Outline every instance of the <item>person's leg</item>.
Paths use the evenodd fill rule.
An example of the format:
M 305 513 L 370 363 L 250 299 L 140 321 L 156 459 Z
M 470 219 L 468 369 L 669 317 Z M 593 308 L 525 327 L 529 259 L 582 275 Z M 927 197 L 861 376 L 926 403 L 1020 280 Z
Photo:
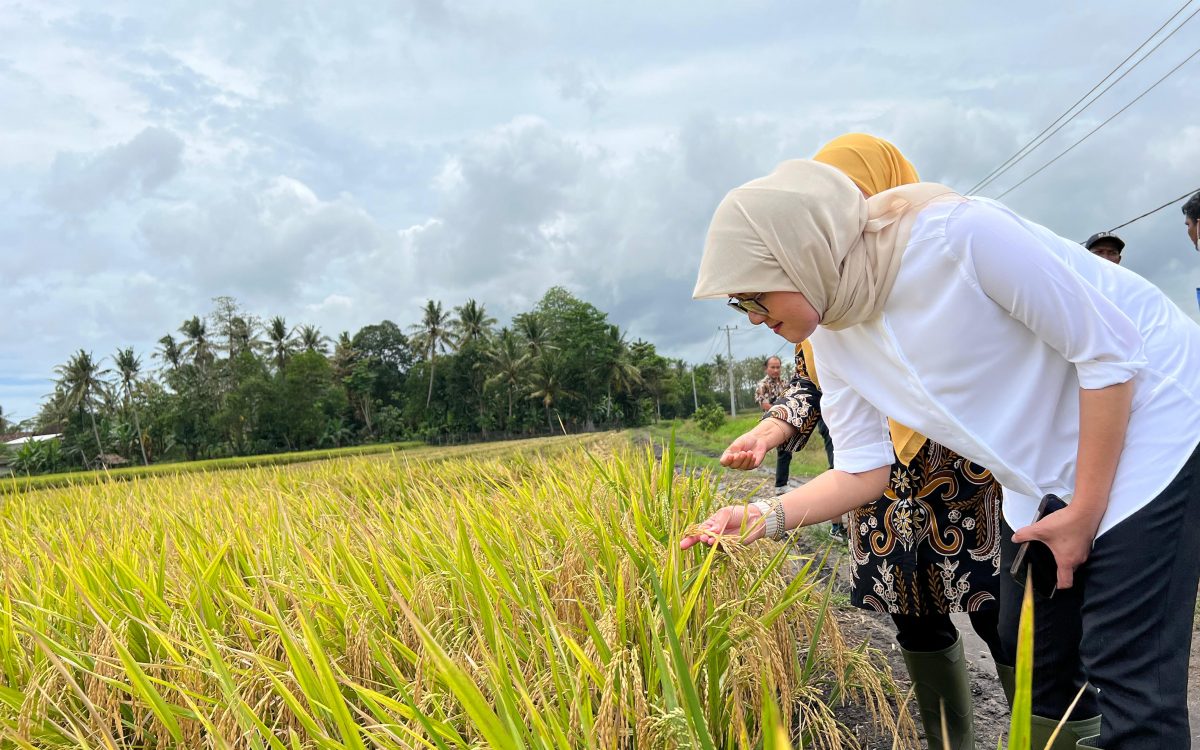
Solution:
M 786 487 L 788 483 L 790 471 L 790 465 L 793 453 L 781 450 L 777 450 L 775 488 L 781 488 Z
M 1034 593 L 1034 659 L 1032 708 L 1034 716 L 1061 719 L 1085 681 L 1079 650 L 1082 628 L 1080 611 L 1082 596 L 1077 588 L 1057 591 L 1050 599 Z M 1002 521 L 999 628 L 1000 640 L 1006 663 L 1014 665 L 1017 653 L 1017 640 L 1024 587 L 1008 574 L 1018 547 L 1011 540 L 1013 530 Z M 1073 721 L 1093 719 L 1099 712 L 1094 693 L 1089 690 L 1083 695 L 1069 719 Z
M 1198 580 L 1200 576 L 1200 525 L 1195 516 L 1200 507 L 1200 452 L 1196 453 L 1166 489 L 1149 504 L 1097 539 L 1090 556 L 1075 582 L 1083 589 L 1081 656 L 1090 681 L 1097 689 L 1103 718 L 1099 741 L 1090 743 L 1096 747 L 1123 750 L 1190 747 L 1187 701 L 1188 666 Z
M 932 750 L 941 750 L 946 747 L 956 750 L 974 750 L 973 717 L 970 684 L 961 637 L 948 615 L 917 616 L 893 614 L 892 618 L 897 628 L 897 637 L 912 683 L 928 746 Z M 948 733 L 942 733 L 943 715 Z

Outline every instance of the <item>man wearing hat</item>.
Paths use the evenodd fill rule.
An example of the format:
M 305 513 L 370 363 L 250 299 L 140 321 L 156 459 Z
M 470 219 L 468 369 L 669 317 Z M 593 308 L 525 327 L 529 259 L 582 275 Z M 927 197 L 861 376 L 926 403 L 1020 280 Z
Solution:
M 1121 254 L 1126 243 L 1116 235 L 1109 232 L 1099 232 L 1090 236 L 1084 244 L 1085 248 L 1096 255 L 1119 265 L 1121 261 Z

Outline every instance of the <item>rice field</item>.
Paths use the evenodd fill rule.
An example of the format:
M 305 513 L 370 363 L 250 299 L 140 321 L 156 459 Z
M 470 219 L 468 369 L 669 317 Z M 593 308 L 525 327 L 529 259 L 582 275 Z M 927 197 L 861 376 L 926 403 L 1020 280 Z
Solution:
M 769 542 L 725 552 L 677 549 L 679 535 L 724 499 L 707 473 L 675 471 L 672 448 L 658 461 L 654 451 L 613 435 L 337 459 L 314 463 L 162 477 L 0 495 L 0 746 L 25 748 L 209 748 L 291 750 L 299 748 L 857 748 L 852 730 L 837 721 L 843 706 L 854 702 L 903 746 L 913 736 L 911 720 L 893 710 L 894 685 L 878 653 L 844 641 L 829 610 L 829 589 L 812 561 L 790 559 L 786 548 Z

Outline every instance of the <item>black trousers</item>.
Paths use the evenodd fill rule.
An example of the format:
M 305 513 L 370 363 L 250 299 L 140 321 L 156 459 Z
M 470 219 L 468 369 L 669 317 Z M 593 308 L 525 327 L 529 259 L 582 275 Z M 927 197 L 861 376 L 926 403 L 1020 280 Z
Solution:
M 1102 729 L 1098 746 L 1110 750 L 1172 750 L 1190 747 L 1187 701 L 1188 666 L 1200 564 L 1200 452 L 1199 448 L 1160 495 L 1096 540 L 1087 562 L 1076 572 L 1074 588 L 1057 591 L 1051 599 L 1034 595 L 1035 644 L 1034 648 L 1033 713 L 1052 718 L 1060 718 L 1086 679 L 1096 689 L 1082 698 L 1071 719 L 1102 714 Z M 1002 528 L 1001 634 L 1006 652 L 1014 656 L 1023 588 L 1006 573 L 1017 548 L 1011 541 L 1012 529 Z
M 789 477 L 791 460 L 793 453 L 777 449 L 776 472 L 775 487 L 779 488 L 787 485 Z
M 783 487 L 788 483 L 792 453 L 777 449 L 776 474 L 775 487 Z M 828 429 L 823 420 L 818 419 L 816 427 L 822 438 L 829 468 L 833 469 L 833 448 Z
M 960 635 L 948 614 L 923 615 L 906 615 L 892 614 L 892 619 L 897 628 L 896 640 L 902 648 L 911 652 L 935 652 L 942 651 L 954 645 Z M 999 609 L 993 608 L 969 613 L 972 628 L 987 645 L 995 662 L 1011 666 L 1013 662 L 1008 659 L 998 631 Z

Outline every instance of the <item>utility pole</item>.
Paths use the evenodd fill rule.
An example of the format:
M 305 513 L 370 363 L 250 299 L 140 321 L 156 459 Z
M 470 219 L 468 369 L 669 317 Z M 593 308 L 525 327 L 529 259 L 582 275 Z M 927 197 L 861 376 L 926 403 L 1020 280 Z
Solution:
M 698 411 L 698 398 L 696 385 L 695 372 L 695 367 L 694 365 L 690 368 L 691 372 L 691 377 L 693 390 L 694 404 L 694 411 Z
M 737 417 L 734 376 L 734 369 L 731 344 L 731 331 L 737 330 L 737 326 L 725 326 L 718 329 L 724 331 L 727 339 L 728 373 L 728 383 L 730 399 L 731 417 Z

